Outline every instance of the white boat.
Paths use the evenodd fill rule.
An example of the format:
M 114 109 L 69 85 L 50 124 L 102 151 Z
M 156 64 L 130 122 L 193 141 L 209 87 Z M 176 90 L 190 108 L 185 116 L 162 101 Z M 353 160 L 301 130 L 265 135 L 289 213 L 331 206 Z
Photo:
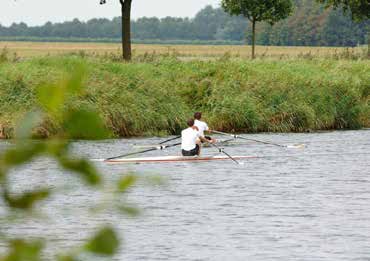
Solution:
M 106 163 L 113 164 L 136 163 L 159 163 L 182 162 L 196 162 L 213 161 L 232 160 L 227 156 L 221 155 L 217 155 L 215 156 L 165 156 L 149 157 L 127 158 L 120 158 L 108 160 L 98 160 Z M 256 156 L 231 156 L 236 160 L 256 158 L 258 157 Z

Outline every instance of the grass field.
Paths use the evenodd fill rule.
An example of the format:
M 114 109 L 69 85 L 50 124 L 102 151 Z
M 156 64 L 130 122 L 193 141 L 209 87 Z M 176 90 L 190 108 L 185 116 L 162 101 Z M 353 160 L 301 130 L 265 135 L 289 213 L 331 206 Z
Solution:
M 56 43 L 34 42 L 0 42 L 0 50 L 6 48 L 10 54 L 16 57 L 30 57 L 70 53 L 83 52 L 89 54 L 101 55 L 110 54 L 119 54 L 121 50 L 119 44 L 99 43 Z M 173 54 L 179 57 L 190 58 L 209 58 L 226 56 L 246 58 L 250 57 L 251 50 L 251 46 L 231 46 L 189 45 L 155 45 L 133 44 L 133 50 L 134 56 L 149 54 Z M 348 48 L 340 47 L 292 47 L 270 46 L 256 46 L 257 56 L 261 58 L 269 57 L 278 58 L 300 58 L 321 57 L 342 58 L 357 56 L 365 56 L 367 48 L 363 47 Z

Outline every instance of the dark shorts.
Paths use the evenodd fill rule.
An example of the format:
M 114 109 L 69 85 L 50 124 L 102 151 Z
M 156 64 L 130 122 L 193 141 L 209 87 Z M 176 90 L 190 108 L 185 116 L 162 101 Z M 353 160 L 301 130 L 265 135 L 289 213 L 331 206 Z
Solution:
M 198 143 L 195 148 L 189 151 L 183 150 L 182 151 L 182 155 L 185 156 L 195 156 L 199 154 L 199 148 L 200 150 Z

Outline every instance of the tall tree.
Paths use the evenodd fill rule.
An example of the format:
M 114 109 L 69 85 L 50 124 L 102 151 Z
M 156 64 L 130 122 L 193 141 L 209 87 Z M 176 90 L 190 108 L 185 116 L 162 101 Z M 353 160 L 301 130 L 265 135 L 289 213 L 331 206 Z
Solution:
M 132 53 L 131 48 L 131 10 L 132 0 L 119 0 L 121 5 L 121 15 L 122 21 L 121 25 L 122 29 L 122 41 L 123 59 L 130 62 Z M 100 0 L 100 4 L 105 4 L 107 0 Z
M 352 19 L 359 21 L 363 21 L 369 19 L 370 19 L 370 1 L 368 0 L 316 0 L 322 3 L 325 3 L 329 8 L 329 6 L 333 6 L 334 8 L 338 8 L 342 7 L 343 8 L 344 12 L 350 12 L 352 16 Z M 370 22 L 368 25 L 368 56 L 370 59 Z
M 248 19 L 252 24 L 252 59 L 256 58 L 255 57 L 255 50 L 256 28 L 256 23 L 263 21 L 270 23 L 272 25 L 278 21 L 287 18 L 291 13 L 293 9 L 293 3 L 289 0 L 222 0 L 221 5 L 225 11 L 232 15 L 242 15 Z

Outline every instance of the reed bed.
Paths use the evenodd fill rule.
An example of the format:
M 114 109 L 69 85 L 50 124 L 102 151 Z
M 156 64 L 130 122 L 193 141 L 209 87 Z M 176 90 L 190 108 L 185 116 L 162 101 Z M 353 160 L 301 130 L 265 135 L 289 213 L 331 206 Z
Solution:
M 87 88 L 84 94 L 70 101 L 66 106 L 76 106 L 87 105 L 97 111 L 103 118 L 107 127 L 112 130 L 116 137 L 167 134 L 178 134 L 194 111 L 203 111 L 205 118 L 214 129 L 232 132 L 299 132 L 338 129 L 355 129 L 370 126 L 370 60 L 305 59 L 271 60 L 258 59 L 254 61 L 224 57 L 213 60 L 196 60 L 184 62 L 172 55 L 139 55 L 133 63 L 124 63 L 115 61 L 114 57 L 79 55 L 75 54 L 46 57 L 39 57 L 16 61 L 0 59 L 0 128 L 4 137 L 11 137 L 13 127 L 24 112 L 35 106 L 35 94 L 37 86 L 63 79 L 80 63 L 86 64 L 87 72 L 85 83 Z M 45 119 L 44 124 L 37 129 L 37 136 L 45 137 L 60 130 L 59 123 Z

